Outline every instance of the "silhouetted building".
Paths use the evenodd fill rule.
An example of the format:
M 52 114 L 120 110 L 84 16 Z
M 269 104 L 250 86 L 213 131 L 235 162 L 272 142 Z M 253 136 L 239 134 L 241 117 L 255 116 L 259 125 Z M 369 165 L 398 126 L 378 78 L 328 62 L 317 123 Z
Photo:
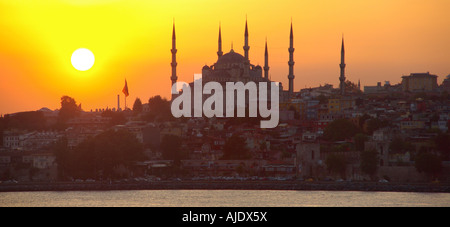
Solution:
M 267 40 L 265 44 L 265 58 L 264 67 L 250 63 L 249 52 L 250 47 L 248 42 L 249 36 L 247 21 L 246 20 L 245 29 L 245 42 L 243 47 L 244 51 L 244 55 L 237 53 L 232 47 L 229 53 L 223 54 L 222 47 L 221 28 L 219 25 L 218 49 L 217 53 L 218 57 L 217 62 L 211 65 L 205 65 L 202 69 L 202 83 L 206 83 L 212 81 L 218 82 L 223 85 L 227 82 L 243 82 L 244 84 L 248 82 L 272 82 L 269 77 L 269 68 Z M 288 77 L 289 81 L 289 90 L 284 91 L 281 83 L 279 83 L 279 89 L 280 103 L 295 95 L 293 84 L 294 82 L 293 65 L 294 67 L 293 54 L 294 50 L 293 43 L 293 28 L 291 22 L 290 33 L 290 45 L 288 49 L 289 53 L 289 73 Z M 177 48 L 176 50 L 175 26 L 173 29 L 172 43 L 172 47 L 171 51 L 172 55 L 172 61 L 171 65 L 172 69 L 172 75 L 171 77 L 172 85 L 177 82 L 176 68 L 177 64 L 176 59 Z M 268 86 L 268 93 L 270 98 L 270 86 Z M 192 82 L 189 86 L 193 86 Z
M 389 81 L 385 81 L 385 83 L 383 86 L 379 81 L 376 86 L 364 86 L 364 92 L 365 94 L 382 95 L 386 95 L 390 93 L 397 92 L 401 92 L 402 90 L 402 85 L 400 84 L 395 85 L 391 85 Z
M 245 44 L 243 48 L 245 52 L 244 56 L 234 51 L 233 47 L 229 53 L 222 55 L 221 31 L 219 27 L 219 42 L 218 58 L 217 62 L 209 66 L 205 65 L 202 70 L 202 82 L 206 83 L 210 81 L 223 82 L 235 82 L 240 81 L 246 83 L 250 81 L 257 82 L 271 82 L 265 75 L 263 78 L 262 68 L 260 65 L 256 65 L 250 64 L 249 56 L 248 52 L 250 48 L 248 45 L 248 28 L 246 22 L 245 31 Z M 265 68 L 267 69 L 264 74 L 268 74 L 268 53 L 266 47 L 265 58 Z M 267 41 L 266 46 L 267 48 Z
M 408 76 L 402 76 L 402 83 L 403 91 L 406 92 L 427 92 L 436 91 L 438 86 L 437 83 L 437 76 L 429 73 L 429 72 L 425 73 L 412 73 Z
M 441 89 L 441 91 L 445 91 L 450 92 L 450 73 L 443 81 L 440 87 Z

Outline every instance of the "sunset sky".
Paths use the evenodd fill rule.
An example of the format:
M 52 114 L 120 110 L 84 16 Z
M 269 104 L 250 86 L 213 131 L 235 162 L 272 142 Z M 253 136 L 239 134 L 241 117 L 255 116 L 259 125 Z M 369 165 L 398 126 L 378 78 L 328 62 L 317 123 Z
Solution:
M 235 52 L 243 54 L 245 21 L 247 17 L 249 30 L 250 63 L 264 65 L 264 42 L 268 41 L 270 73 L 272 80 L 282 82 L 287 89 L 289 33 L 290 24 L 292 19 L 294 32 L 295 90 L 327 84 L 338 85 L 341 39 L 344 34 L 346 57 L 346 78 L 357 83 L 360 78 L 362 86 L 388 81 L 394 84 L 401 82 L 401 76 L 416 72 L 428 72 L 438 75 L 439 85 L 450 72 L 450 0 L 266 0 L 175 0 L 153 1 L 129 0 L 38 0 L 0 0 L 0 114 L 37 110 L 43 107 L 54 109 L 60 108 L 60 96 L 67 95 L 73 97 L 87 111 L 98 108 L 117 107 L 117 94 L 121 96 L 121 108 L 124 100 L 122 89 L 126 78 L 130 95 L 127 99 L 127 104 L 130 108 L 138 96 L 145 104 L 150 97 L 158 94 L 170 98 L 171 51 L 172 24 L 175 20 L 177 43 L 178 81 L 191 82 L 195 73 L 200 73 L 204 64 L 213 65 L 217 59 L 217 44 L 219 23 L 222 28 L 223 52 L 228 53 L 233 42 Z M 79 71 L 71 65 L 71 55 L 77 48 L 87 48 L 95 55 L 95 62 L 92 68 L 86 71 Z

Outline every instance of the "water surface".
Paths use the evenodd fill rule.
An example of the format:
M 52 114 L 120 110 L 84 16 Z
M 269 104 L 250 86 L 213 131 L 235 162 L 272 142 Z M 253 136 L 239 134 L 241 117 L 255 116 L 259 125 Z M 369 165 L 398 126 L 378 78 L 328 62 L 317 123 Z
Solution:
M 382 192 L 340 191 L 303 191 L 281 190 L 113 190 L 111 191 L 44 191 L 22 192 L 0 192 L 0 207 L 450 207 L 450 193 Z

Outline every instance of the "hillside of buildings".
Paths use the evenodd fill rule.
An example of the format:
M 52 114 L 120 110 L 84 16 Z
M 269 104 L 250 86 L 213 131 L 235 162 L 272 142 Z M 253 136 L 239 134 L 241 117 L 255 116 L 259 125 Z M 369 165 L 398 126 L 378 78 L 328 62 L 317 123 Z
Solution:
M 201 179 L 280 180 L 293 179 L 301 181 L 450 182 L 450 104 L 448 79 L 441 85 L 412 90 L 414 79 L 408 79 L 409 86 L 384 84 L 362 90 L 349 81 L 346 95 L 341 95 L 330 85 L 300 90 L 294 97 L 280 104 L 280 124 L 274 129 L 261 129 L 256 118 L 173 118 L 170 112 L 170 102 L 158 96 L 152 97 L 144 104 L 140 99 L 135 101 L 133 106 L 125 110 L 117 109 L 83 110 L 72 97 L 61 97 L 61 109 L 55 110 L 44 109 L 5 115 L 0 118 L 0 182 L 82 181 L 117 181 L 125 179 L 182 179 L 196 180 Z

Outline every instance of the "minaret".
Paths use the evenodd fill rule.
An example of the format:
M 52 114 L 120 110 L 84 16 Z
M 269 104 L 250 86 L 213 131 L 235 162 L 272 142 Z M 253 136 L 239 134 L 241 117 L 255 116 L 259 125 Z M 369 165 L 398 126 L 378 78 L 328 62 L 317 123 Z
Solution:
M 245 30 L 245 44 L 243 48 L 245 53 L 245 58 L 248 63 L 249 60 L 249 50 L 250 48 L 248 44 L 248 30 L 247 21 L 246 19 Z
M 218 51 L 217 53 L 219 59 L 223 54 L 222 50 L 222 46 L 221 31 L 221 27 L 219 24 L 219 30 L 218 45 Z
M 289 69 L 289 73 L 288 77 L 289 81 L 289 96 L 291 96 L 293 94 L 294 90 L 294 84 L 293 84 L 295 76 L 294 77 L 293 70 L 294 63 L 293 56 L 294 50 L 295 50 L 293 46 L 293 31 L 292 22 L 291 20 L 290 38 L 290 46 L 288 50 L 289 52 L 289 63 L 288 61 Z
M 345 59 L 344 42 L 343 36 L 342 38 L 341 55 L 340 72 L 340 78 L 339 76 L 340 84 L 340 91 L 341 95 L 344 95 L 345 93 Z
M 250 48 L 248 44 L 248 30 L 247 21 L 246 19 L 245 30 L 245 44 L 243 48 L 245 53 L 245 57 L 244 68 L 243 77 L 246 77 L 248 80 L 249 75 L 250 65 L 249 54 L 249 50 Z
M 267 80 L 269 80 L 268 76 L 269 74 L 268 58 L 268 51 L 267 44 L 267 40 L 266 38 L 265 49 L 265 57 L 264 72 L 264 78 Z
M 177 79 L 176 68 L 177 64 L 176 59 L 176 52 L 177 54 L 176 43 L 175 26 L 173 23 L 173 27 L 172 44 L 172 50 L 171 48 L 172 58 L 171 66 L 172 68 L 172 74 L 170 79 L 171 79 L 172 86 L 176 83 Z M 173 99 L 173 94 L 172 97 Z

